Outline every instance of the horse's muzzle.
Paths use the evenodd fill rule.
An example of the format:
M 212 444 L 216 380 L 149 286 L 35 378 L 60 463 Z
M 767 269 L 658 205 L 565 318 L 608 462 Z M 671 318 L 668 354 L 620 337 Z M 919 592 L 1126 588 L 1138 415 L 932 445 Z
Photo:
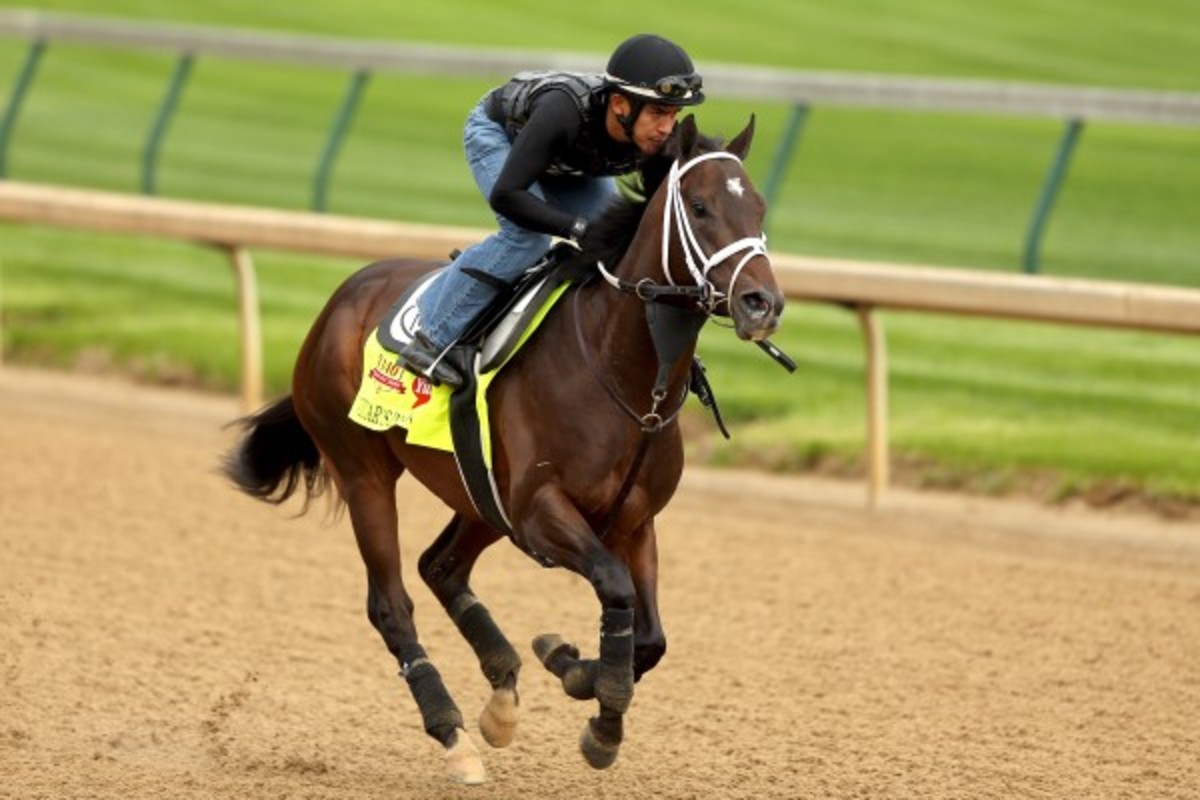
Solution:
M 769 337 L 778 328 L 780 316 L 784 306 L 784 299 L 779 292 L 763 288 L 759 288 L 740 293 L 736 296 L 732 311 L 736 332 L 740 339 L 757 341 Z

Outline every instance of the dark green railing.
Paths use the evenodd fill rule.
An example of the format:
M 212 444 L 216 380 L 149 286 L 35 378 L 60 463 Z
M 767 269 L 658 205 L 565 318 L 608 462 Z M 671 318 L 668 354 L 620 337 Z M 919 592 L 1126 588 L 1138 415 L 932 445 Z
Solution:
M 2 117 L 0 117 L 0 178 L 7 177 L 7 155 L 13 131 L 25 98 L 32 83 L 46 46 L 45 40 L 40 38 L 33 41 L 21 66 Z
M 317 166 L 314 177 L 312 209 L 326 212 L 328 188 L 335 160 L 343 142 L 371 75 L 369 71 L 361 68 L 353 74 L 349 85 L 332 123 L 331 128 Z
M 194 57 L 192 53 L 185 53 L 178 60 L 172 73 L 162 102 L 156 114 L 143 150 L 142 161 L 142 192 L 148 194 L 156 194 L 156 169 L 161 146 L 170 122 L 177 108 L 185 85 L 191 73 Z
M 353 40 L 190 26 L 156 24 L 0 9 L 0 36 L 18 37 L 32 43 L 18 74 L 0 121 L 0 179 L 7 175 L 7 156 L 20 111 L 50 40 L 172 52 L 179 55 L 142 152 L 142 192 L 157 192 L 157 167 L 170 123 L 179 106 L 195 57 L 200 55 L 323 66 L 351 70 L 351 77 L 314 169 L 311 207 L 324 212 L 336 159 L 372 74 L 380 72 L 504 77 L 535 65 L 549 69 L 591 69 L 604 59 L 591 54 L 537 53 Z M 1023 266 L 1028 273 L 1039 270 L 1041 243 L 1085 120 L 1188 125 L 1200 125 L 1200 94 L 1012 84 L 789 71 L 729 65 L 705 66 L 705 82 L 714 97 L 784 103 L 790 109 L 763 188 L 770 208 L 776 206 L 809 111 L 815 105 L 1044 116 L 1066 120 L 1066 128 L 1055 151 L 1026 230 Z
M 1026 273 L 1037 273 L 1040 268 L 1041 243 L 1044 231 L 1059 190 L 1065 178 L 1071 158 L 1083 126 L 1083 120 L 1073 119 L 1068 121 L 1052 162 L 1046 176 L 1033 214 L 1027 230 L 1023 262 L 1023 268 Z

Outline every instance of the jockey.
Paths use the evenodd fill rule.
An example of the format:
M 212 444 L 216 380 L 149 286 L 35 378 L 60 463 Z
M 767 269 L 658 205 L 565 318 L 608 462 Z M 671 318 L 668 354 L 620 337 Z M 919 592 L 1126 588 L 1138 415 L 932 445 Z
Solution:
M 462 252 L 427 289 L 419 300 L 420 329 L 398 354 L 407 367 L 437 382 L 458 388 L 464 377 L 442 358 L 498 292 L 497 284 L 511 284 L 549 249 L 551 235 L 579 241 L 593 219 L 615 193 L 615 176 L 635 171 L 645 157 L 657 154 L 674 128 L 679 108 L 703 103 L 702 81 L 684 49 L 657 35 L 639 34 L 617 46 L 603 75 L 557 72 L 521 73 L 483 97 L 468 116 L 463 133 L 466 156 L 477 185 L 495 213 L 500 231 Z

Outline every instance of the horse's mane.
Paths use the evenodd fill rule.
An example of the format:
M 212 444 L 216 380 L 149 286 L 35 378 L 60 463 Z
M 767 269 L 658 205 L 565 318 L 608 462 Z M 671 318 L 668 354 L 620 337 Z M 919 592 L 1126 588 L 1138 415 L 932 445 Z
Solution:
M 581 245 L 581 250 L 569 258 L 564 266 L 572 270 L 590 271 L 597 261 L 603 262 L 607 268 L 614 269 L 628 250 L 638 229 L 649 202 L 668 175 L 672 164 L 680 157 L 679 130 L 678 125 L 661 152 L 643 162 L 640 169 L 643 180 L 643 199 L 635 199 L 619 196 L 611 200 L 599 217 L 591 223 Z M 725 144 L 721 139 L 699 134 L 692 155 L 718 150 Z

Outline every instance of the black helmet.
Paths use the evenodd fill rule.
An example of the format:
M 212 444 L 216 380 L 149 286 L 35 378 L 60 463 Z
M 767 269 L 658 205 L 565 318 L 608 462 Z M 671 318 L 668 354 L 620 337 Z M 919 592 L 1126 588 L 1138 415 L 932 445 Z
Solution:
M 621 92 L 649 102 L 677 106 L 698 105 L 704 101 L 701 76 L 695 72 L 691 59 L 680 46 L 660 36 L 649 34 L 638 34 L 628 39 L 618 46 L 608 62 L 605 78 L 608 84 Z

